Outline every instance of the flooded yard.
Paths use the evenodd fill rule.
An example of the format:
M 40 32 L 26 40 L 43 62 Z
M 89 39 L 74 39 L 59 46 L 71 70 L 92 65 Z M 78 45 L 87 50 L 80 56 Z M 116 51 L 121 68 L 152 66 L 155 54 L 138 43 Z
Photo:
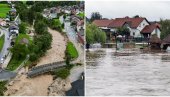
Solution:
M 149 52 L 144 52 L 138 49 L 124 49 L 116 52 L 114 48 L 110 49 L 106 49 L 102 48 L 104 49 L 90 49 L 90 50 L 86 55 L 86 60 L 87 64 L 86 69 L 86 95 L 91 96 L 106 96 L 115 95 L 119 96 L 130 95 L 128 96 L 135 95 L 142 95 L 146 96 L 159 95 L 163 96 L 170 95 L 170 53 L 162 52 L 153 53 Z

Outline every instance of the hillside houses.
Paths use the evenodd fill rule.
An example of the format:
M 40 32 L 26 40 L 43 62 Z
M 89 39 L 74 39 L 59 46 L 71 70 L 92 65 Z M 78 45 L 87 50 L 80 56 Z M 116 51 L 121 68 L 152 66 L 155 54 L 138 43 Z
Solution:
M 0 19 L 0 26 L 6 26 L 7 22 L 6 24 L 6 20 L 2 19 Z
M 44 9 L 42 14 L 43 16 L 43 17 L 47 18 L 52 19 L 57 17 L 57 10 L 58 12 L 57 8 L 53 7 L 52 8 Z
M 117 18 L 110 20 L 105 20 L 107 19 L 101 20 L 94 20 L 93 23 L 94 24 L 106 32 L 107 37 L 110 41 L 112 38 L 112 34 L 116 32 L 118 28 L 123 27 L 127 27 L 130 31 L 130 36 L 134 38 L 150 38 L 151 35 L 156 34 L 160 39 L 160 32 L 161 34 L 160 27 L 158 24 L 159 23 L 150 23 L 146 18 L 142 17 L 136 17 L 132 18 L 128 17 L 123 17 L 125 18 Z

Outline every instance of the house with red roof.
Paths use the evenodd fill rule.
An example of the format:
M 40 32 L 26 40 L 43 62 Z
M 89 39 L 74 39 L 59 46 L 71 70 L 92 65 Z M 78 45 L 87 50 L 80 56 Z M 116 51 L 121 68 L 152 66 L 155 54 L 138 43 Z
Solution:
M 155 34 L 160 38 L 160 32 L 161 34 L 160 27 L 158 24 L 159 23 L 150 23 L 146 18 L 142 17 L 136 17 L 132 18 L 128 17 L 123 17 L 125 18 L 117 18 L 110 20 L 94 20 L 93 23 L 94 24 L 100 28 L 105 31 L 107 31 L 107 33 L 110 32 L 110 34 L 116 32 L 117 30 L 117 28 L 121 27 L 125 27 L 129 28 L 130 32 L 130 36 L 134 37 L 135 38 L 139 38 L 144 37 L 149 38 L 151 34 L 152 35 Z

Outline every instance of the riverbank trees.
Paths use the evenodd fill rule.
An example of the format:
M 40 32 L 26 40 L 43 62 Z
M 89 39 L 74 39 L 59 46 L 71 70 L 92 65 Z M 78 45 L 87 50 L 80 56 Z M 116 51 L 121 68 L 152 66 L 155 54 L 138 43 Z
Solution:
M 92 24 L 87 24 L 86 29 L 86 40 L 87 44 L 98 43 L 104 43 L 106 40 L 106 36 L 105 32 L 100 29 L 94 25 Z
M 91 19 L 90 19 L 92 23 L 95 19 L 96 20 L 102 19 L 102 15 L 98 12 L 93 12 L 91 15 Z
M 160 22 L 161 28 L 161 39 L 163 39 L 170 34 L 170 20 L 162 20 L 162 18 Z

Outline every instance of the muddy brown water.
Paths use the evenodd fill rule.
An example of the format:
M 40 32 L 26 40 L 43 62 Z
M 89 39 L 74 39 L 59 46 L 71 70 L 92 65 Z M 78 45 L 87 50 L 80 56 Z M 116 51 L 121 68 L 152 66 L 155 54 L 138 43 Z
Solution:
M 149 96 L 158 95 L 163 96 L 170 95 L 170 53 L 162 52 L 144 52 L 138 49 L 123 49 L 119 51 L 115 51 L 115 49 L 111 48 L 113 49 L 90 49 L 90 51 L 86 53 L 86 64 L 87 62 L 86 71 L 86 95 L 91 96 L 109 96 L 113 95 L 122 96 L 127 95 L 129 96 L 134 95 L 138 95 Z

